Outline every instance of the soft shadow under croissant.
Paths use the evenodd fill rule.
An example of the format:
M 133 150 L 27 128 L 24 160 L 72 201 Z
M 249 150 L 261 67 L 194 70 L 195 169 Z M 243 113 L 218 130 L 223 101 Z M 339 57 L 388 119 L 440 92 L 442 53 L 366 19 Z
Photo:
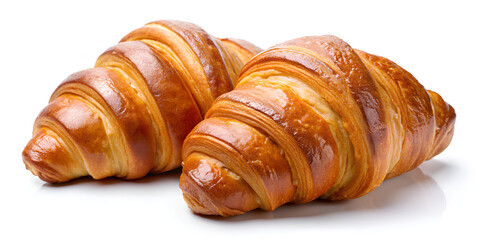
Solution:
M 34 124 L 33 137 L 23 151 L 23 160 L 28 170 L 43 180 L 51 183 L 62 182 L 89 175 L 96 179 L 114 176 L 129 179 L 142 177 L 151 172 L 158 173 L 179 167 L 181 162 L 181 147 L 184 139 L 193 127 L 202 120 L 204 115 L 216 97 L 232 89 L 236 78 L 243 64 L 261 50 L 246 41 L 231 39 L 216 39 L 194 24 L 176 21 L 156 21 L 148 24 L 130 33 L 117 45 L 110 48 L 99 57 L 94 68 L 75 73 L 68 77 L 54 92 L 47 107 L 41 112 Z
M 412 169 L 443 151 L 452 140 L 455 118 L 454 109 L 437 94 L 427 90 L 408 72 L 390 60 L 354 49 L 337 37 L 330 36 L 300 38 L 281 44 L 259 54 L 246 64 L 242 70 L 234 90 L 219 97 L 206 114 L 206 119 L 197 125 L 185 140 L 183 148 L 183 170 L 180 181 L 185 200 L 192 211 L 199 214 L 228 216 L 241 214 L 257 208 L 270 211 L 288 202 L 303 203 L 319 198 L 334 200 L 358 198 L 378 187 L 385 179 L 399 175 Z

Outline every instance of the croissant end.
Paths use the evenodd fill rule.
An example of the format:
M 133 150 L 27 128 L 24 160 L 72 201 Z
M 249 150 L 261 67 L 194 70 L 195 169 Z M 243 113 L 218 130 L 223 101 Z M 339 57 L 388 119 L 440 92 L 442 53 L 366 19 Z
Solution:
M 450 144 L 454 134 L 454 127 L 456 119 L 456 114 L 454 108 L 450 104 L 446 103 L 440 95 L 433 91 L 427 90 L 429 94 L 433 104 L 435 111 L 435 121 L 436 125 L 435 136 L 435 140 L 429 155 L 426 159 L 431 159 L 445 150 Z
M 229 216 L 242 214 L 258 207 L 254 192 L 243 180 L 239 180 L 238 176 L 232 175 L 221 163 L 214 159 L 202 154 L 192 154 L 183 162 L 183 173 L 180 179 L 180 188 L 182 189 L 184 198 L 187 204 L 194 213 L 206 215 L 214 215 Z
M 64 182 L 76 178 L 87 175 L 85 168 L 71 157 L 67 150 L 62 145 L 56 137 L 56 135 L 53 131 L 42 129 L 37 132 L 29 142 L 22 153 L 23 161 L 27 169 L 44 181 L 51 183 L 55 183 Z

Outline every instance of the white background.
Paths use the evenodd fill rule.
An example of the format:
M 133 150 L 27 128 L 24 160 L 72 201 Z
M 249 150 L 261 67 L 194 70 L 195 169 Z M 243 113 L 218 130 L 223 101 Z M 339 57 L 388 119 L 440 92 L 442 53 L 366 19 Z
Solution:
M 2 155 L 0 162 L 0 239 L 166 239 L 185 237 L 226 239 L 272 237 L 300 239 L 307 236 L 320 239 L 384 238 L 415 239 L 422 237 L 444 237 L 466 239 L 478 237 L 479 193 L 479 103 L 480 27 L 479 6 L 473 1 L 374 1 L 310 1 L 177 1 L 98 1 L 30 1 L 1 1 L 0 6 L 0 77 L 1 81 L 0 106 L 0 147 Z M 373 192 L 359 199 L 334 203 L 318 201 L 302 205 L 288 205 L 271 212 L 254 211 L 241 216 L 226 219 L 201 217 L 191 213 L 184 202 L 178 187 L 179 171 L 129 182 L 115 179 L 96 181 L 85 179 L 62 185 L 45 184 L 26 170 L 21 160 L 21 152 L 31 136 L 32 125 L 36 116 L 47 103 L 50 95 L 59 83 L 71 73 L 92 67 L 98 55 L 119 41 L 124 34 L 148 22 L 160 19 L 176 19 L 194 22 L 215 36 L 244 38 L 263 48 L 294 38 L 309 35 L 335 34 L 356 48 L 389 58 L 411 72 L 427 88 L 437 91 L 456 109 L 457 119 L 455 136 L 449 148 L 440 155 L 415 170 L 386 182 Z

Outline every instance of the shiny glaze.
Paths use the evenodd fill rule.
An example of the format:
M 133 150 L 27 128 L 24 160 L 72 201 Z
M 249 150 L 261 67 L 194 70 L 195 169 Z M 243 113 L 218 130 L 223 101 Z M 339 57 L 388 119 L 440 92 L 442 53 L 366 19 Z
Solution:
M 431 146 L 435 137 L 434 128 L 435 126 L 434 115 L 429 95 L 420 83 L 409 73 L 388 59 L 370 54 L 357 50 L 357 53 L 361 56 L 367 66 L 371 66 L 377 69 L 381 69 L 381 73 L 385 75 L 386 81 L 396 84 L 387 89 L 394 89 L 400 92 L 399 96 L 391 99 L 398 102 L 397 105 L 400 106 L 400 111 L 398 114 L 401 118 L 402 125 L 405 132 L 400 160 L 389 173 L 389 178 L 413 169 L 422 163 L 426 158 L 430 149 L 422 146 Z
M 256 208 L 271 210 L 286 202 L 307 202 L 319 197 L 331 200 L 340 200 L 360 197 L 376 188 L 387 178 L 399 175 L 410 170 L 444 150 L 452 139 L 456 112 L 438 94 L 425 90 L 412 75 L 388 59 L 368 54 L 352 48 L 340 39 L 333 36 L 320 36 L 295 39 L 273 47 L 257 55 L 245 65 L 240 74 L 234 90 L 219 97 L 207 113 L 206 118 L 195 127 L 186 139 L 183 148 L 184 168 L 180 181 L 186 202 L 195 213 L 228 216 L 240 214 Z M 265 181 L 266 173 L 249 168 L 242 163 L 253 159 L 260 165 L 275 169 L 275 164 L 288 164 L 292 183 L 288 184 L 288 174 L 281 175 L 277 182 Z M 273 153 L 268 144 L 257 146 L 255 138 L 259 132 L 275 143 Z M 253 146 L 256 152 L 268 152 L 274 158 L 260 158 L 248 153 Z M 216 192 L 212 194 L 211 189 L 218 181 L 222 182 L 224 193 Z M 238 204 L 253 198 L 257 199 L 256 206 Z M 266 186 L 277 183 L 278 187 L 258 188 L 258 184 Z M 250 127 L 256 131 L 238 131 Z M 294 191 L 289 200 L 284 198 Z M 251 144 L 242 144 L 247 138 Z M 280 157 L 275 156 L 275 152 L 281 152 Z M 285 166 L 278 168 L 286 171 Z M 215 177 L 209 177 L 213 171 Z M 198 182 L 191 179 L 203 179 Z
M 385 124 L 385 114 L 380 100 L 376 84 L 358 56 L 348 44 L 333 36 L 322 36 L 320 37 L 307 37 L 291 40 L 270 49 L 255 57 L 254 61 L 249 62 L 244 68 L 241 78 L 246 75 L 264 68 L 268 68 L 271 62 L 288 62 L 314 75 L 312 80 L 306 80 L 310 85 L 315 87 L 347 124 L 344 126 L 354 144 L 356 167 L 354 176 L 351 180 L 352 184 L 346 185 L 342 190 L 337 192 L 338 198 L 348 198 L 357 197 L 366 193 L 370 188 L 378 186 L 383 180 L 382 174 L 387 172 L 388 164 L 380 159 L 387 158 L 388 148 L 383 144 L 388 133 Z M 280 70 L 295 75 L 298 69 L 294 68 Z M 377 175 L 372 174 L 373 170 L 383 172 Z M 375 179 L 368 179 L 373 176 L 379 176 Z M 304 79 L 304 76 L 297 76 Z
M 72 132 L 76 127 L 69 125 L 64 126 L 70 136 L 75 139 L 76 145 L 84 149 L 83 145 L 88 145 L 88 151 L 82 151 L 83 158 L 92 178 L 100 179 L 113 175 L 130 179 L 145 175 L 154 167 L 155 153 L 155 137 L 152 123 L 147 110 L 141 100 L 135 96 L 135 92 L 125 81 L 122 76 L 113 70 L 102 68 L 94 68 L 87 70 L 81 71 L 70 76 L 59 86 L 52 96 L 53 102 L 46 109 L 55 106 L 55 102 L 59 99 L 69 100 L 75 98 L 66 94 L 78 96 L 83 100 L 82 106 L 75 105 L 61 106 L 49 113 L 41 114 L 39 118 L 53 116 L 66 119 L 62 121 L 68 124 L 82 123 L 83 128 L 76 132 Z M 89 105 L 93 107 L 90 114 L 81 118 L 74 112 Z M 126 147 L 116 150 L 119 152 L 112 152 L 109 147 L 109 141 L 119 141 L 118 145 Z M 95 159 L 91 154 L 104 155 L 102 159 L 96 161 L 95 165 L 89 163 Z M 117 166 L 111 161 L 125 161 L 125 166 Z M 104 128 L 108 121 L 112 128 L 120 130 L 114 131 Z M 93 116 L 103 114 L 100 121 Z M 109 172 L 116 168 L 120 168 L 115 172 Z M 95 174 L 98 170 L 102 174 Z M 113 136 L 105 136 L 113 133 Z M 101 165 L 109 162 L 109 165 Z
M 221 162 L 228 169 L 237 169 L 236 173 L 243 179 L 248 180 L 250 185 L 258 195 L 261 202 L 267 204 L 262 208 L 273 209 L 289 201 L 295 192 L 295 189 L 292 183 L 291 174 L 288 164 L 277 145 L 269 138 L 252 127 L 232 119 L 212 118 L 207 121 L 203 122 L 197 126 L 195 132 L 200 135 L 197 140 L 193 137 L 189 139 L 190 143 L 186 154 L 200 150 L 212 150 L 212 148 L 207 149 L 203 147 L 205 138 L 207 136 L 226 144 L 243 157 L 241 161 L 230 162 L 226 161 Z M 206 154 L 215 154 L 212 152 L 206 152 Z M 204 180 L 204 183 L 208 184 L 210 183 Z
M 150 172 L 163 172 L 180 166 L 182 142 L 193 127 L 199 122 L 215 97 L 231 89 L 233 85 L 232 81 L 238 74 L 245 58 L 241 53 L 252 57 L 255 53 L 239 44 L 232 50 L 197 26 L 193 24 L 176 21 L 158 21 L 146 25 L 132 32 L 122 39 L 121 43 L 106 50 L 98 59 L 94 68 L 74 73 L 64 81 L 53 94 L 50 103 L 38 117 L 35 123 L 33 137 L 23 151 L 23 160 L 27 168 L 43 180 L 49 182 L 64 182 L 76 178 L 89 175 L 96 179 L 114 176 L 129 179 L 141 178 Z M 211 100 L 205 101 L 201 100 L 205 97 Z
M 36 132 L 32 139 L 26 147 L 30 151 L 24 151 L 22 155 L 27 169 L 44 181 L 52 183 L 64 182 L 70 180 L 71 176 L 78 177 L 84 176 L 86 171 L 83 162 L 81 162 L 81 156 L 71 154 L 71 150 L 67 146 L 62 144 L 62 141 L 56 133 L 46 128 L 39 128 Z
M 183 83 L 181 78 L 169 63 L 153 50 L 145 43 L 138 41 L 132 41 L 130 42 L 123 42 L 115 46 L 110 48 L 99 57 L 96 67 L 123 66 L 130 65 L 140 76 L 141 80 L 140 85 L 145 85 L 145 90 L 141 89 L 138 92 L 149 92 L 146 96 L 151 96 L 151 103 L 147 107 L 153 116 L 156 110 L 158 117 L 152 117 L 152 122 L 154 122 L 159 130 L 155 134 L 157 141 L 157 154 L 160 161 L 167 164 L 157 164 L 153 170 L 157 172 L 165 171 L 178 167 L 181 161 L 181 157 L 179 153 L 184 139 L 192 128 L 203 119 L 196 104 L 188 90 Z
M 194 24 L 177 21 L 157 21 L 147 24 L 141 28 L 135 30 L 125 36 L 121 41 L 131 41 L 140 40 L 145 42 L 158 51 L 162 52 L 168 60 L 179 72 L 182 77 L 185 84 L 194 98 L 203 116 L 217 96 L 232 89 L 233 85 L 232 81 L 237 77 L 239 70 L 243 65 L 236 55 L 240 53 L 228 49 L 219 41 Z M 177 56 L 171 57 L 168 56 L 167 52 L 172 52 Z
M 170 29 L 182 37 L 185 41 L 192 49 L 195 52 L 196 56 L 200 56 L 198 59 L 202 66 L 214 99 L 220 95 L 231 90 L 233 88 L 232 81 L 236 76 L 230 77 L 222 52 L 219 48 L 220 43 L 217 39 L 207 33 L 202 29 L 196 25 L 179 21 L 157 21 L 156 24 L 160 24 Z
M 220 162 L 208 157 L 204 155 L 191 154 L 184 162 L 182 171 L 190 173 L 181 175 L 180 186 L 183 190 L 185 200 L 190 203 L 189 206 L 197 213 L 213 215 L 219 212 L 225 215 L 232 214 L 241 214 L 242 212 L 251 210 L 257 208 L 256 195 L 252 188 L 244 181 L 236 176 L 232 176 L 230 172 Z M 232 193 L 227 196 L 226 192 Z M 208 188 L 208 192 L 203 190 Z
M 92 170 L 92 176 L 97 177 L 104 175 L 101 171 L 96 172 L 94 169 L 111 169 L 110 162 L 106 161 L 111 153 L 99 147 L 100 146 L 105 147 L 108 143 L 108 139 L 106 131 L 104 128 L 102 117 L 95 111 L 94 107 L 88 104 L 80 97 L 70 95 L 57 98 L 42 111 L 34 125 L 35 130 L 45 128 L 55 131 L 57 135 L 64 139 L 68 138 L 72 144 L 68 144 L 68 149 L 74 152 L 77 148 L 82 159 L 88 159 L 85 163 L 85 167 Z M 91 141 L 92 137 L 96 141 Z
M 236 88 L 235 91 L 223 95 L 219 100 L 228 100 L 241 103 L 266 115 L 273 119 L 276 123 L 284 128 L 295 140 L 301 150 L 304 154 L 307 162 L 303 165 L 309 168 L 312 175 L 310 180 L 311 184 L 299 182 L 299 187 L 306 186 L 310 188 L 305 189 L 305 195 L 296 197 L 295 202 L 307 202 L 317 198 L 326 191 L 333 183 L 336 177 L 338 165 L 337 159 L 335 159 L 337 150 L 336 144 L 332 137 L 330 130 L 324 120 L 320 117 L 307 105 L 303 102 L 298 100 L 294 93 L 286 89 L 279 89 L 274 86 L 266 86 L 259 84 L 251 83 L 253 84 L 244 84 Z

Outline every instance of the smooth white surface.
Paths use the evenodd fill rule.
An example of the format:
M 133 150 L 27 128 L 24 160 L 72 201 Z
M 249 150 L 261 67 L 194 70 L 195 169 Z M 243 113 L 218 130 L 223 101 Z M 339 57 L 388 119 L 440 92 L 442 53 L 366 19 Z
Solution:
M 391 238 L 396 239 L 428 237 L 454 237 L 458 239 L 470 239 L 478 237 L 479 193 L 479 109 L 480 27 L 479 6 L 473 1 L 405 1 L 394 3 L 387 1 L 353 1 L 349 2 L 327 1 L 243 1 L 154 1 L 150 3 L 141 1 L 79 1 L 74 3 L 65 1 L 1 1 L 0 6 L 0 23 L 1 109 L 0 126 L 1 130 L 0 147 L 3 157 L 0 163 L 0 239 L 161 239 L 187 237 L 198 238 L 238 239 L 268 237 L 301 239 L 307 236 L 317 239 Z M 21 161 L 21 152 L 31 135 L 32 125 L 36 116 L 47 103 L 50 95 L 59 83 L 71 73 L 92 67 L 98 55 L 130 31 L 156 19 L 175 19 L 195 22 L 214 36 L 244 38 L 264 48 L 286 40 L 307 35 L 335 34 L 354 47 L 372 53 L 388 57 L 409 71 L 427 88 L 437 91 L 457 110 L 456 132 L 452 144 L 445 152 L 415 170 L 386 182 L 373 192 L 359 199 L 336 203 L 317 201 L 302 205 L 286 205 L 272 212 L 255 211 L 241 216 L 226 219 L 201 217 L 191 213 L 184 202 L 178 187 L 179 171 L 129 182 L 115 179 L 96 181 L 84 179 L 63 185 L 47 185 L 27 171 Z

